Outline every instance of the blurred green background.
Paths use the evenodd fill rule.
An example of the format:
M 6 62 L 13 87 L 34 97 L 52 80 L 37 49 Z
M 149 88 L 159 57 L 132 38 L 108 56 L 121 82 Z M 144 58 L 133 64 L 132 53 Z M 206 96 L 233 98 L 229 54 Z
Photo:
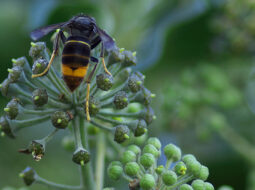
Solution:
M 104 29 L 114 37 L 118 46 L 137 52 L 139 63 L 135 69 L 141 70 L 146 76 L 146 86 L 157 95 L 153 103 L 157 119 L 149 129 L 149 133 L 159 137 L 165 143 L 173 142 L 181 147 L 184 153 L 194 153 L 210 170 L 209 181 L 217 187 L 224 184 L 232 185 L 236 190 L 255 190 L 255 157 L 251 157 L 255 151 L 255 120 L 253 112 L 255 111 L 255 100 L 254 96 L 255 88 L 253 67 L 255 48 L 254 38 L 255 34 L 255 3 L 248 0 L 241 1 L 235 0 L 128 0 L 0 0 L 0 56 L 1 60 L 0 69 L 0 80 L 3 81 L 7 76 L 7 68 L 11 67 L 11 59 L 23 56 L 27 56 L 30 45 L 29 33 L 34 29 L 41 26 L 66 21 L 74 15 L 82 12 L 95 17 L 99 26 Z M 18 178 L 18 173 L 28 166 L 35 168 L 41 176 L 59 183 L 74 184 L 79 183 L 78 169 L 76 165 L 71 162 L 71 153 L 64 150 L 61 146 L 61 138 L 66 132 L 62 132 L 49 144 L 45 158 L 39 163 L 34 161 L 31 156 L 22 155 L 17 152 L 18 149 L 26 147 L 30 140 L 43 137 L 49 130 L 50 125 L 41 128 L 22 131 L 15 140 L 0 138 L 0 189 L 6 186 L 23 187 L 22 180 Z M 1 110 L 5 105 L 7 100 L 1 96 L 0 100 Z M 29 189 L 43 190 L 47 188 L 36 185 Z M 48 47 L 52 47 L 48 36 L 42 39 L 48 42 Z M 128 188 L 120 182 L 118 187 L 124 187 Z

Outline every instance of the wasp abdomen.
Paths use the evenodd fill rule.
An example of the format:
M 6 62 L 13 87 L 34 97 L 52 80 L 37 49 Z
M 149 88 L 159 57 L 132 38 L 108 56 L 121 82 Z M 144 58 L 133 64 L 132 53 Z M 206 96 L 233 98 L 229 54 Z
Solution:
M 80 84 L 83 80 L 87 72 L 90 56 L 90 43 L 88 39 L 80 36 L 70 36 L 65 43 L 62 55 L 62 70 L 63 78 L 68 87 L 71 91 L 74 91 Z

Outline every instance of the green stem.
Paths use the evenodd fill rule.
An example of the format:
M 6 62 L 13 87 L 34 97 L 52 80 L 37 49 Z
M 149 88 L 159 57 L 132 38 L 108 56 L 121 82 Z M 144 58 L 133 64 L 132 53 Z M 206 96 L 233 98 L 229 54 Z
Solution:
M 42 178 L 38 176 L 36 178 L 36 183 L 45 185 L 50 187 L 54 187 L 60 189 L 67 189 L 71 190 L 78 189 L 82 189 L 81 186 L 72 186 L 60 184 L 55 183 Z
M 166 190 L 172 190 L 183 184 L 188 182 L 193 179 L 193 175 L 189 176 L 187 176 L 187 178 L 182 179 L 184 180 L 177 181 L 177 183 L 175 183 L 175 184 L 171 186 L 166 188 Z
M 58 131 L 60 129 L 56 129 L 48 135 L 41 140 L 45 141 L 45 143 L 49 142 Z
M 119 113 L 121 112 L 115 113 L 103 111 L 99 111 L 98 115 L 99 114 L 104 116 L 117 117 L 125 117 L 134 118 L 138 118 L 141 114 L 141 112 L 131 113 Z
M 97 147 L 97 151 L 96 168 L 96 173 L 95 178 L 96 176 L 96 190 L 102 190 L 103 188 L 104 183 L 104 179 L 105 159 L 105 152 L 106 148 L 105 135 L 102 131 L 98 136 Z
M 112 90 L 108 93 L 100 98 L 100 101 L 103 101 L 109 98 L 110 98 L 117 93 L 117 92 L 122 90 L 122 88 L 123 90 L 126 85 L 126 83 L 125 83 L 121 85 Z
M 109 131 L 111 131 L 115 128 L 112 128 L 108 127 L 96 122 L 97 121 L 91 120 L 90 123 L 99 128 L 102 129 Z
M 70 105 L 59 102 L 54 100 L 50 98 L 48 100 L 48 105 L 55 107 L 57 107 L 59 109 L 69 109 L 70 107 Z
M 113 123 L 111 124 L 118 125 L 127 125 L 127 122 L 121 122 L 113 119 L 107 118 L 103 116 L 99 115 L 96 115 L 95 117 L 106 122 Z
M 83 184 L 84 184 L 87 190 L 94 190 L 95 188 L 95 183 L 94 178 L 92 165 L 92 161 L 91 161 L 84 166 L 81 166 L 81 172 L 83 180 Z M 85 131 L 85 127 L 84 124 L 85 122 L 83 117 L 80 117 L 80 125 L 81 137 L 82 143 L 85 149 L 90 152 L 90 150 L 88 140 L 88 133 L 89 132 Z
M 53 109 L 41 110 L 33 110 L 27 109 L 23 107 L 20 107 L 20 111 L 23 113 L 28 114 L 49 114 L 54 112 L 58 110 Z

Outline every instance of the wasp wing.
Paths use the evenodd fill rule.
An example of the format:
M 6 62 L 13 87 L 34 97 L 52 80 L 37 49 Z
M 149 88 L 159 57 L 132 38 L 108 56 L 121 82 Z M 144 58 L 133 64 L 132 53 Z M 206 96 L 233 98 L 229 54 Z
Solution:
M 115 48 L 116 47 L 115 44 L 114 40 L 103 30 L 99 28 L 96 29 L 98 29 L 98 33 L 103 43 L 106 50 L 110 50 Z
M 31 39 L 35 41 L 39 40 L 41 38 L 51 32 L 59 28 L 60 28 L 66 24 L 68 23 L 66 22 L 62 22 L 64 23 L 60 23 L 47 26 L 39 28 L 31 32 L 30 35 Z

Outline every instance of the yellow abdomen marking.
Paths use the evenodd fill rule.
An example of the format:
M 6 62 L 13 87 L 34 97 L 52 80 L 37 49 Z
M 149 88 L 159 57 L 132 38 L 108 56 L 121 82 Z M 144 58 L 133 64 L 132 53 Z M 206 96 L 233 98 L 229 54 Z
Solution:
M 89 45 L 87 42 L 76 40 L 69 40 L 65 42 L 67 43 L 65 44 L 72 43 L 81 43 L 86 45 L 90 47 L 90 43 Z
M 62 64 L 62 74 L 66 76 L 79 77 L 83 77 L 85 76 L 87 72 L 88 66 L 78 67 L 78 68 L 74 70 L 70 67 L 66 65 Z

